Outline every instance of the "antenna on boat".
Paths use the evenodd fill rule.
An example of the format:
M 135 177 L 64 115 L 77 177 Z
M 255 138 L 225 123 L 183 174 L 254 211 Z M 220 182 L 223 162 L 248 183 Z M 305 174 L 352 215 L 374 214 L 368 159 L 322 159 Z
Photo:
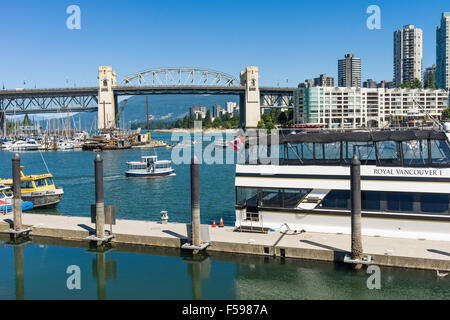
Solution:
M 50 172 L 47 165 L 45 160 L 43 156 L 41 151 L 39 149 L 39 152 L 46 168 L 48 173 L 50 173 Z

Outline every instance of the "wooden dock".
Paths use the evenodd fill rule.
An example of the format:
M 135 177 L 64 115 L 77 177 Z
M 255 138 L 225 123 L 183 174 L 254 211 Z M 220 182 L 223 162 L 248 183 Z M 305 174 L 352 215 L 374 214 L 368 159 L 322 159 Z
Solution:
M 215 228 L 209 227 L 211 240 L 211 245 L 205 251 L 222 252 L 237 254 L 268 256 L 285 258 L 304 259 L 343 262 L 345 255 L 350 252 L 350 235 L 306 232 L 299 234 L 292 234 L 280 231 L 264 233 L 236 232 L 233 227 Z M 450 242 L 444 241 L 422 240 L 363 236 L 363 243 L 364 253 L 373 257 L 373 265 L 447 271 L 450 271 Z M 117 220 L 113 230 L 115 237 L 111 243 L 174 248 L 180 248 L 187 240 L 187 225 L 182 223 L 172 223 L 162 224 L 158 222 L 129 220 Z M 60 216 L 32 214 L 23 213 L 23 227 L 32 227 L 31 237 L 46 237 L 59 240 L 84 241 L 86 237 L 95 233 L 95 226 L 88 217 Z M 12 214 L 0 216 L 0 231 L 7 231 L 12 223 Z M 109 226 L 106 224 L 106 234 L 109 234 Z

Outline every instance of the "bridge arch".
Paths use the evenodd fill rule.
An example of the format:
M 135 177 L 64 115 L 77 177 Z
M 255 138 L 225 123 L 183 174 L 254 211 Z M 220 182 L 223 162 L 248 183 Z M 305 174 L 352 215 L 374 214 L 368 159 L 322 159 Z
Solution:
M 149 86 L 204 86 L 211 87 L 220 86 L 224 87 L 229 86 L 239 86 L 239 81 L 234 76 L 215 70 L 204 68 L 168 67 L 170 68 L 154 68 L 132 74 L 125 77 L 119 84 L 119 86 L 130 86 L 134 87 Z

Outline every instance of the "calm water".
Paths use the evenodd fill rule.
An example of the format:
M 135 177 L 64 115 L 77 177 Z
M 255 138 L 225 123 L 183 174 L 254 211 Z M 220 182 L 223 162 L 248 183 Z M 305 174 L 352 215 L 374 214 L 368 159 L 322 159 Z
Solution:
M 154 155 L 154 151 L 150 149 L 130 149 L 101 152 L 104 162 L 104 172 L 105 204 L 116 206 L 116 212 L 117 218 L 124 219 L 149 220 L 160 220 L 162 210 L 168 210 L 169 221 L 176 222 L 188 222 L 190 218 L 190 165 L 173 165 L 177 176 L 154 179 L 146 179 L 126 178 L 124 174 L 127 168 L 126 161 L 139 161 L 142 155 Z M 94 184 L 94 158 L 97 153 L 86 151 L 61 151 L 57 152 L 41 152 L 54 178 L 56 185 L 64 188 L 65 195 L 56 210 L 33 210 L 37 213 L 44 213 L 81 216 L 90 216 L 90 205 L 95 203 Z M 202 223 L 211 224 L 214 218 L 217 222 L 222 216 L 226 225 L 234 225 L 234 206 L 235 202 L 234 179 L 235 165 L 218 164 L 204 165 L 200 167 L 201 205 L 201 213 Z M 36 174 L 45 173 L 46 169 L 39 152 L 20 152 L 21 160 L 25 174 Z M 11 178 L 11 166 L 12 152 L 0 151 L 0 178 Z M 171 160 L 171 149 L 159 148 L 155 151 L 161 160 Z M 151 137 L 161 140 L 170 141 L 172 135 L 153 133 Z M 210 142 L 204 142 L 205 149 Z
M 369 290 L 366 284 L 368 276 L 364 270 L 355 271 L 342 264 L 290 260 L 222 254 L 214 254 L 195 261 L 190 256 L 180 256 L 177 250 L 120 246 L 107 253 L 90 252 L 82 243 L 64 243 L 70 247 L 64 247 L 53 241 L 44 239 L 34 239 L 33 243 L 17 246 L 8 244 L 9 240 L 3 236 L 0 240 L 0 260 L 2 264 L 0 275 L 0 299 L 259 299 L 450 299 L 450 279 L 437 279 L 433 271 L 421 271 L 386 268 L 381 268 L 381 290 Z M 79 266 L 81 273 L 80 282 L 82 290 L 68 290 L 67 285 L 67 268 L 72 265 Z

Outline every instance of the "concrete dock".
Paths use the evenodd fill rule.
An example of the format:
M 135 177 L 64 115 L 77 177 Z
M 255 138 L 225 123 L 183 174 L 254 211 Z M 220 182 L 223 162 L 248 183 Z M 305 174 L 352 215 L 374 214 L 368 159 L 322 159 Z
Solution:
M 306 232 L 299 234 L 291 234 L 280 231 L 270 232 L 266 234 L 234 231 L 234 227 L 214 228 L 209 227 L 211 239 L 211 246 L 205 251 L 223 252 L 237 254 L 255 255 L 342 262 L 351 249 L 351 240 L 350 235 Z M 373 256 L 373 265 L 447 271 L 450 271 L 450 242 L 444 241 L 421 240 L 363 236 L 363 242 L 364 254 Z M 172 223 L 162 224 L 158 222 L 129 220 L 117 220 L 113 230 L 115 237 L 111 243 L 174 248 L 180 248 L 187 240 L 187 228 L 185 223 Z M 85 241 L 86 237 L 95 233 L 95 226 L 89 217 L 62 216 L 31 214 L 22 214 L 23 227 L 33 227 L 29 237 L 46 237 L 60 240 Z M 0 232 L 9 229 L 12 223 L 12 214 L 0 216 Z M 110 227 L 105 225 L 107 235 Z

